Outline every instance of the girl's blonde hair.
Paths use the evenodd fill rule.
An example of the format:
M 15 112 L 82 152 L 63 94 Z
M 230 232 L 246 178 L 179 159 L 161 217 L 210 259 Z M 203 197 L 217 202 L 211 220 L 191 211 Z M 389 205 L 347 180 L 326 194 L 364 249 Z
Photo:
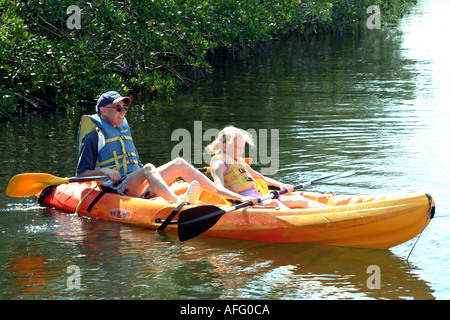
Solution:
M 233 142 L 236 137 L 242 137 L 246 143 L 248 143 L 250 147 L 254 147 L 254 143 L 253 138 L 247 131 L 237 128 L 233 126 L 227 126 L 219 132 L 218 137 L 204 149 L 211 154 L 218 154 L 223 153 L 223 144 L 226 143 L 228 144 Z

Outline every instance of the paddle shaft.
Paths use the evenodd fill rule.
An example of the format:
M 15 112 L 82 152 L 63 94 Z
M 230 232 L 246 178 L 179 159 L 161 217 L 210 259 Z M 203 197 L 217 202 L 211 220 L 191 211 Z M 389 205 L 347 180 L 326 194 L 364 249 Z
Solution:
M 83 177 L 79 177 L 69 178 L 69 181 L 70 183 L 75 182 L 81 182 L 92 181 L 96 181 L 105 179 L 109 179 L 110 178 L 106 175 L 102 175 L 104 176 L 95 176 Z
M 297 190 L 305 188 L 313 184 L 315 184 L 335 178 L 348 176 L 353 175 L 352 171 L 347 173 L 340 173 L 319 178 L 303 183 L 294 187 L 294 191 Z M 258 198 L 258 203 L 259 203 L 267 199 L 273 198 L 277 199 L 279 195 L 285 194 L 289 191 L 285 189 L 284 190 L 276 191 L 272 191 L 267 194 L 262 196 L 263 197 Z M 251 205 L 253 205 L 253 202 L 249 201 L 244 203 L 243 203 L 236 205 L 236 206 L 225 209 L 226 213 Z

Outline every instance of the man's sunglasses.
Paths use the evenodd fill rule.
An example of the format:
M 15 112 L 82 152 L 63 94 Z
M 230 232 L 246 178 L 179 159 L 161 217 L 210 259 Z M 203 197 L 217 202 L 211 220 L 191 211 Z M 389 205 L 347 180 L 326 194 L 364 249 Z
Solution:
M 104 107 L 107 108 L 114 108 L 119 112 L 121 112 L 123 110 L 128 111 L 129 107 L 128 106 L 124 106 L 116 105 L 118 106 Z

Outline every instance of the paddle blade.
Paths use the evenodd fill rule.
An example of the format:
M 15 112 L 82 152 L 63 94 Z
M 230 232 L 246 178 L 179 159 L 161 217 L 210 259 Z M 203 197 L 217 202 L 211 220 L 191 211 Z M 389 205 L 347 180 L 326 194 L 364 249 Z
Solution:
M 10 181 L 7 187 L 6 192 L 7 195 L 13 197 L 25 197 L 32 196 L 36 194 L 48 186 L 53 185 L 65 184 L 69 183 L 69 178 L 60 178 L 49 174 L 43 173 L 25 173 L 14 176 Z
M 183 242 L 199 235 L 213 227 L 225 212 L 216 206 L 210 205 L 205 205 L 184 210 L 180 212 L 178 220 L 178 232 L 179 240 Z

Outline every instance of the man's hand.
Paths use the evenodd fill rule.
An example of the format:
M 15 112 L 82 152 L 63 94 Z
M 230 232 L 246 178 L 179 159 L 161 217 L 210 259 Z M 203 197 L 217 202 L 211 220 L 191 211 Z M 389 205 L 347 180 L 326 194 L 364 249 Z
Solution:
M 107 168 L 101 168 L 100 170 L 103 174 L 108 176 L 111 180 L 111 181 L 116 182 L 120 180 L 121 176 L 119 171 Z

